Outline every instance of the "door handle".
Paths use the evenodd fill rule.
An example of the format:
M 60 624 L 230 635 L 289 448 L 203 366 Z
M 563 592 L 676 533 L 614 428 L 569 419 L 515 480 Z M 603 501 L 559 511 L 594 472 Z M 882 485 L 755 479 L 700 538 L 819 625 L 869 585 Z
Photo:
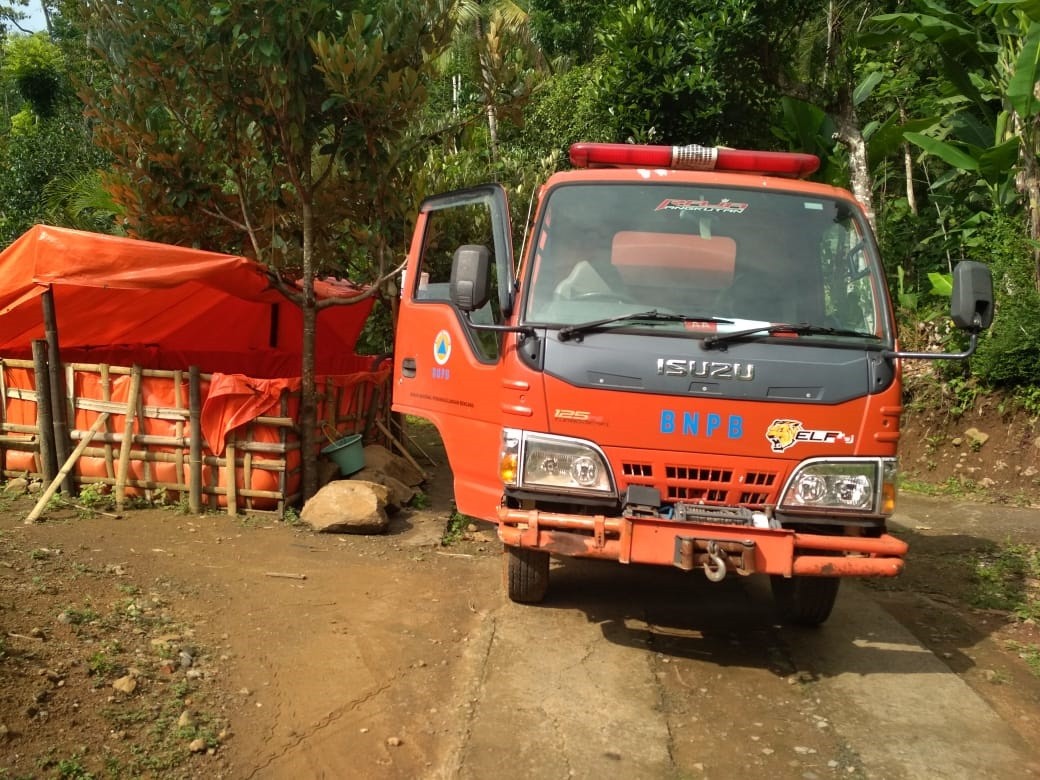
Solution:
M 407 357 L 402 359 L 402 375 L 407 378 L 415 378 L 417 369 L 415 357 Z

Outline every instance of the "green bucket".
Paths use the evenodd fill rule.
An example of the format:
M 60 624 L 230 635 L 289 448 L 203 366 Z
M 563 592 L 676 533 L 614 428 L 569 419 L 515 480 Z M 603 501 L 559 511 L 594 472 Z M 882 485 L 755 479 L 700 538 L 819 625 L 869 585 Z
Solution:
M 365 465 L 361 434 L 354 434 L 335 441 L 321 450 L 322 454 L 329 456 L 338 466 L 342 475 L 347 476 L 361 470 Z

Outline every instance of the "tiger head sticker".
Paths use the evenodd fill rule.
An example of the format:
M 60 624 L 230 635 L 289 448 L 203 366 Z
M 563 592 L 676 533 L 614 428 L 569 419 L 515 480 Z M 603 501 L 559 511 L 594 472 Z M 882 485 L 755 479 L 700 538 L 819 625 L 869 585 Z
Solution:
M 768 426 L 766 432 L 766 437 L 770 444 L 773 452 L 780 453 L 785 451 L 797 443 L 802 442 L 833 445 L 843 443 L 851 446 L 855 441 L 855 435 L 846 433 L 843 431 L 822 429 L 818 430 L 805 428 L 801 421 L 788 419 L 776 419 Z
M 766 434 L 766 438 L 770 441 L 772 452 L 783 452 L 796 443 L 799 432 L 802 430 L 802 422 L 794 420 L 775 420 L 772 424 L 767 427 Z

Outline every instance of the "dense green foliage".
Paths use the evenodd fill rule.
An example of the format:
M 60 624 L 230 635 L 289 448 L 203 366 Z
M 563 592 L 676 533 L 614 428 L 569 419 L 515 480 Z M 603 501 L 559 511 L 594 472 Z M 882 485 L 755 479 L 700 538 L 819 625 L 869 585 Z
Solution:
M 79 60 L 65 53 L 76 51 L 73 45 L 63 47 L 42 34 L 0 38 L 0 138 L 0 239 L 0 246 L 5 246 L 38 222 L 64 221 L 53 217 L 66 206 L 60 194 L 59 182 L 71 182 L 82 176 L 92 176 L 97 169 L 106 165 L 107 158 L 102 151 L 93 145 L 88 127 L 84 121 L 82 104 L 75 96 L 72 81 Z M 77 215 L 83 225 L 107 231 L 114 228 L 114 208 L 102 214 L 97 209 L 85 207 L 85 212 Z
M 1040 311 L 1040 293 L 1036 290 L 1034 269 L 1021 220 L 1004 217 L 992 221 L 981 231 L 977 247 L 987 253 L 986 258 L 992 269 L 999 302 L 999 316 L 981 343 L 978 353 L 973 359 L 973 371 L 984 381 L 997 385 L 1024 385 L 1037 384 L 1040 364 L 1040 329 L 1037 324 Z
M 49 38 L 22 36 L 11 23 L 11 6 L 0 7 L 0 246 L 38 220 L 112 231 L 124 224 L 139 235 L 253 255 L 288 274 L 303 268 L 304 200 L 313 216 L 313 270 L 372 280 L 403 257 L 415 208 L 422 197 L 491 179 L 509 188 L 518 247 L 532 194 L 548 173 L 566 165 L 566 148 L 578 140 L 721 144 L 811 151 L 824 159 L 818 179 L 853 189 L 874 217 L 907 345 L 945 328 L 944 299 L 933 291 L 933 278 L 964 256 L 991 264 L 997 290 L 997 319 L 969 367 L 978 382 L 1034 387 L 1040 362 L 1040 103 L 1033 92 L 1040 73 L 1040 6 L 1025 0 L 909 0 L 835 4 L 812 0 L 626 0 L 609 3 L 593 0 L 461 0 L 450 4 L 451 42 L 417 41 L 444 20 L 430 2 L 407 2 L 203 4 L 182 0 L 67 0 Z M 367 332 L 371 350 L 389 350 L 389 306 L 382 322 Z M 407 22 L 428 21 L 426 32 Z

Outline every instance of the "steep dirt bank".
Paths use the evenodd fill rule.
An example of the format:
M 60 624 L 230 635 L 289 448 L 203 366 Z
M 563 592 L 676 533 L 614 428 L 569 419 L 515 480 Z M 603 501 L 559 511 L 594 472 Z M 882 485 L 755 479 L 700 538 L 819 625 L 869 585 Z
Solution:
M 1040 417 L 1024 412 L 1008 399 L 997 395 L 978 395 L 966 410 L 959 413 L 957 405 L 938 388 L 930 393 L 920 393 L 917 400 L 909 403 L 903 418 L 900 461 L 905 487 L 914 492 L 972 498 L 981 502 L 1027 506 L 1040 506 Z

